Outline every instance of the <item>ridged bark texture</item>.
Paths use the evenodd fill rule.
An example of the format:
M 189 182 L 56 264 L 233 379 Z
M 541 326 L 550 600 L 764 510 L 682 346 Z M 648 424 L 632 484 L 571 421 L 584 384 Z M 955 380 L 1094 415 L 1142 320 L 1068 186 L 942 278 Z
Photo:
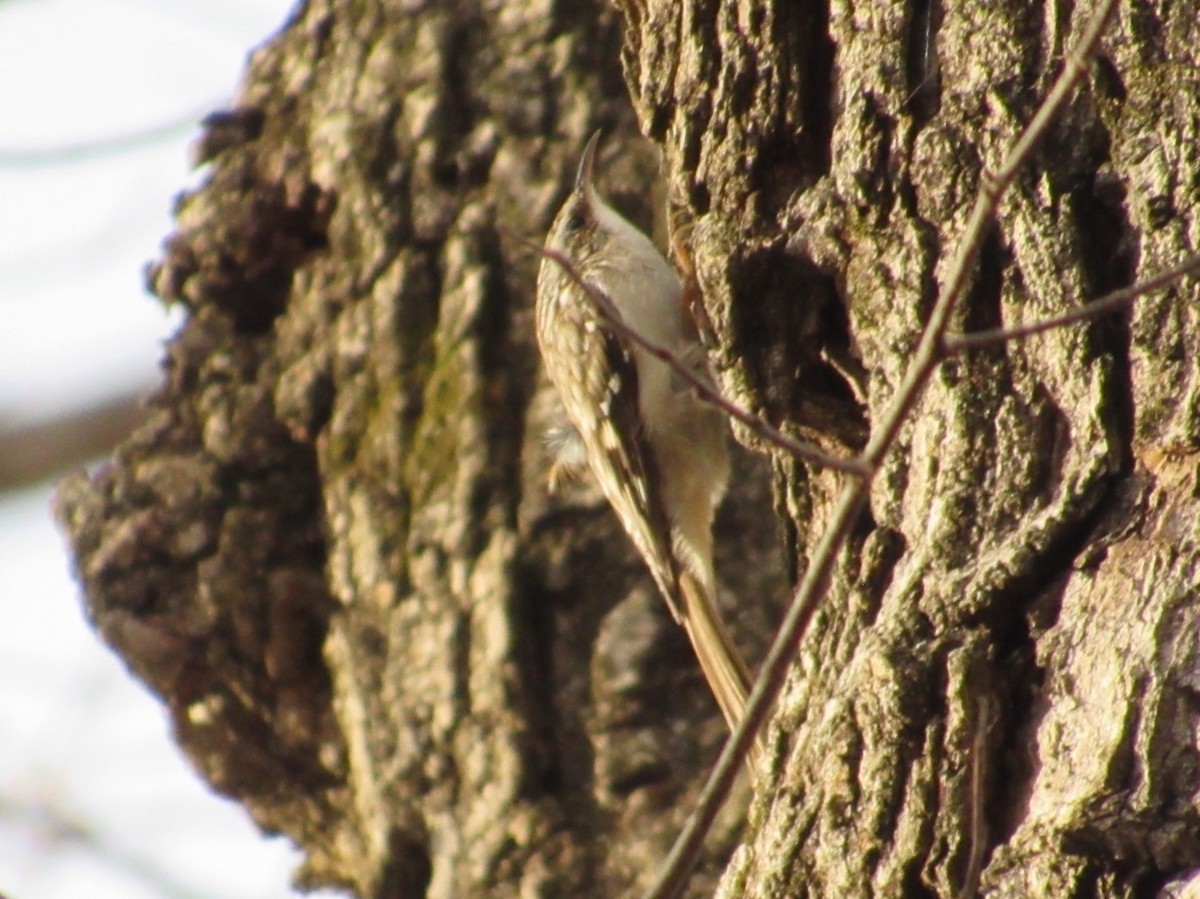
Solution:
M 954 896 L 966 885 L 978 854 L 981 895 L 1015 897 L 1146 896 L 1200 863 L 1197 790 L 1200 374 L 1196 286 L 1189 284 L 1140 300 L 1132 313 L 953 359 L 941 368 L 872 492 L 870 513 L 843 562 L 778 711 L 776 769 L 755 802 L 749 834 L 723 884 L 725 896 Z M 838 343 L 866 370 L 866 425 L 880 416 L 903 373 L 982 176 L 998 165 L 1049 84 L 1091 9 L 1019 3 L 793 4 L 631 2 L 627 68 L 642 126 L 664 146 L 673 195 L 692 225 L 701 286 L 727 355 L 727 387 L 746 404 L 799 428 L 828 433 L 827 405 L 844 394 L 834 386 Z M 964 330 L 1028 321 L 1060 312 L 1177 261 L 1198 245 L 1198 19 L 1193 8 L 1140 3 L 1118 11 L 1082 89 L 1004 202 L 957 325 Z M 823 527 L 831 476 L 804 477 L 775 452 L 798 568 Z M 805 346 L 805 322 L 817 322 L 817 353 Z
M 665 207 L 691 250 L 726 393 L 774 423 L 841 453 L 859 449 L 902 376 L 981 179 L 1022 129 L 1091 8 L 985 0 L 856 4 L 627 0 L 616 10 L 580 0 L 513 3 L 326 0 L 308 3 L 253 57 L 235 108 L 210 120 L 197 151 L 209 166 L 203 185 L 186 196 L 150 285 L 189 314 L 169 352 L 152 417 L 99 472 L 66 481 L 58 502 L 96 629 L 170 708 L 178 740 L 207 780 L 307 851 L 301 883 L 342 886 L 358 897 L 622 896 L 650 882 L 726 732 L 683 639 L 593 485 L 547 496 L 542 431 L 557 418 L 532 345 L 535 253 L 592 129 L 606 128 L 601 185 L 625 215 L 663 235 Z M 1200 293 L 1191 282 L 1140 300 L 1129 314 L 954 358 L 939 370 L 880 476 L 779 703 L 754 801 L 743 783 L 711 839 L 691 896 L 951 897 L 977 877 L 981 896 L 1152 897 L 1200 865 Z M 1200 242 L 1200 15 L 1166 0 L 1119 9 L 1084 85 L 1005 201 L 956 324 L 966 330 L 1052 315 L 1178 260 Z M 756 443 L 771 463 L 743 452 L 716 540 L 725 613 L 747 658 L 760 660 L 793 578 L 820 534 L 839 479 Z

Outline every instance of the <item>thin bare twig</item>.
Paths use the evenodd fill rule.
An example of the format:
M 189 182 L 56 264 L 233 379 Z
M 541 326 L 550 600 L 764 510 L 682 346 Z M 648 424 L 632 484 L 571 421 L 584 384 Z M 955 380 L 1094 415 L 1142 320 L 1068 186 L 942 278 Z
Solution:
M 208 109 L 186 113 L 176 118 L 125 133 L 107 136 L 56 146 L 20 148 L 0 147 L 0 168 L 27 168 L 79 163 L 106 156 L 127 153 L 190 133 L 196 129 Z
M 945 353 L 951 354 L 977 348 L 985 347 L 1031 336 L 1071 324 L 1094 319 L 1125 308 L 1138 297 L 1168 286 L 1183 277 L 1200 270 L 1200 252 L 1189 257 L 1179 264 L 1125 288 L 1117 290 L 1063 314 L 1022 325 L 961 334 L 947 334 L 944 341 Z
M 128 394 L 107 399 L 92 406 L 62 414 L 55 418 L 30 424 L 10 424 L 0 411 L 0 494 L 17 489 L 24 489 L 83 465 L 109 452 L 148 417 L 140 395 Z
M 861 460 L 830 455 L 810 444 L 792 438 L 726 399 L 705 379 L 668 349 L 647 338 L 626 324 L 610 298 L 597 286 L 583 277 L 571 260 L 556 250 L 546 247 L 537 247 L 538 252 L 558 265 L 571 280 L 586 293 L 605 324 L 611 331 L 636 344 L 669 366 L 674 373 L 686 380 L 700 398 L 741 423 L 765 440 L 796 456 L 816 465 L 844 472 L 860 478 L 868 476 L 868 469 Z
M 761 726 L 779 694 L 796 653 L 817 606 L 827 590 L 836 557 L 866 501 L 871 481 L 936 367 L 945 358 L 944 339 L 951 314 L 966 289 L 987 228 L 1004 193 L 1084 72 L 1085 61 L 1093 51 L 1115 6 L 1115 0 L 1104 0 L 1088 23 L 1079 42 L 1037 112 L 993 177 L 984 177 L 946 281 L 923 332 L 914 359 L 861 457 L 871 471 L 867 477 L 847 482 L 840 494 L 825 533 L 816 547 L 809 566 L 757 678 L 742 717 L 726 743 L 702 791 L 698 803 L 672 849 L 656 883 L 645 893 L 646 899 L 670 899 L 681 891 L 694 867 L 704 841 Z
M 121 875 L 136 881 L 153 893 L 171 899 L 214 899 L 213 894 L 193 888 L 177 880 L 172 873 L 124 849 L 94 826 L 69 814 L 48 801 L 26 800 L 0 796 L 0 823 L 7 823 L 59 850 L 78 847 L 88 851 L 102 863 Z

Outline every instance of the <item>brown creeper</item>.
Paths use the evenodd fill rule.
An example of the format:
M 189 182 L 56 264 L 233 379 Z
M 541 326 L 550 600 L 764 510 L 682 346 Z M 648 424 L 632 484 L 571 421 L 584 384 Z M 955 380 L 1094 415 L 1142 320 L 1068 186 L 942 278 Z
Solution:
M 536 310 L 537 336 L 546 371 L 584 445 L 586 458 L 603 492 L 650 569 L 676 620 L 684 627 L 719 706 L 731 728 L 742 715 L 750 682 L 747 670 L 720 619 L 714 600 L 716 587 L 712 559 L 712 520 L 729 478 L 728 436 L 722 412 L 700 401 L 688 383 L 661 360 L 606 327 L 593 299 L 575 282 L 560 261 L 545 256 L 539 272 Z M 584 150 L 574 189 L 551 226 L 545 245 L 569 260 L 577 275 L 606 297 L 625 325 L 711 379 L 694 322 L 684 308 L 680 280 L 648 238 L 604 202 L 591 184 L 599 131 Z

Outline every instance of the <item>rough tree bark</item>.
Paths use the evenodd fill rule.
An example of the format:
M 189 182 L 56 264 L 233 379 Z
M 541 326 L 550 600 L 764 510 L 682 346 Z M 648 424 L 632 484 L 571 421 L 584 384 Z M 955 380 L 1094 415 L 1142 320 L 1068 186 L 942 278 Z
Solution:
M 440 3 L 327 0 L 303 5 L 277 38 L 255 53 L 235 109 L 212 119 L 199 146 L 209 177 L 179 203 L 178 224 L 150 278 L 156 293 L 190 312 L 169 353 L 150 419 L 100 472 L 65 481 L 58 502 L 97 631 L 170 706 L 178 740 L 209 782 L 307 851 L 301 884 L 342 886 L 357 896 L 618 896 L 649 883 L 725 733 L 682 638 L 593 488 L 548 498 L 540 434 L 555 412 L 532 350 L 531 288 L 538 260 L 520 239 L 541 240 L 589 132 L 606 128 L 603 181 L 619 208 L 648 226 L 665 205 L 683 226 L 717 340 L 714 352 L 727 394 L 774 423 L 843 453 L 858 448 L 903 372 L 980 178 L 1018 134 L 1091 8 L 988 0 L 859 4 L 625 0 L 618 11 L 587 2 Z M 744 785 L 710 841 L 694 896 L 958 896 L 979 866 L 982 896 L 1150 897 L 1200 864 L 1200 629 L 1200 374 L 1195 283 L 1141 299 L 1129 314 L 954 358 L 939 371 L 881 476 L 779 703 L 753 804 Z M 1120 8 L 1085 84 L 1004 203 L 957 326 L 967 330 L 1051 315 L 1176 261 L 1196 246 L 1200 192 L 1200 14 L 1162 0 Z M 748 657 L 760 658 L 782 606 L 784 573 L 802 572 L 840 478 L 758 445 L 772 469 L 746 452 L 717 537 L 729 616 Z

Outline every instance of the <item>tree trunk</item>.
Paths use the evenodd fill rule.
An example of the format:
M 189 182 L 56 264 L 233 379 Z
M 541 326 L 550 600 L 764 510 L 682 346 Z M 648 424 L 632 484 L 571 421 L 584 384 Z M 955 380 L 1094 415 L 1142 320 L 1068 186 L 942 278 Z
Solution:
M 649 229 L 667 207 L 688 246 L 716 337 L 714 356 L 726 395 L 780 427 L 847 455 L 860 448 L 902 377 L 981 180 L 1021 132 L 1092 9 L 981 0 L 858 5 L 625 0 L 618 11 L 583 2 L 390 4 L 328 0 L 306 4 L 277 38 L 254 55 L 236 108 L 211 120 L 197 150 L 211 164 L 205 184 L 180 201 L 178 224 L 150 278 L 159 297 L 188 307 L 149 420 L 99 473 L 65 481 L 58 501 L 97 631 L 170 706 L 178 739 L 207 780 L 307 851 L 302 885 L 341 885 L 360 897 L 620 896 L 650 883 L 726 733 L 687 647 L 594 485 L 548 496 L 542 434 L 557 412 L 533 350 L 531 308 L 539 245 L 590 131 L 605 128 L 601 186 L 621 210 Z M 881 473 L 777 706 L 753 800 L 743 783 L 709 841 L 691 895 L 857 897 L 1018 897 L 1152 896 L 1200 864 L 1200 380 L 1197 287 L 1191 282 L 1139 300 L 1130 313 L 955 357 L 940 368 Z M 1153 2 L 1119 10 L 1083 85 L 1005 200 L 955 327 L 971 330 L 1051 316 L 1179 260 L 1200 238 L 1200 15 L 1188 5 Z M 716 540 L 726 613 L 747 657 L 760 660 L 794 581 L 822 530 L 841 479 L 760 444 L 742 455 Z

